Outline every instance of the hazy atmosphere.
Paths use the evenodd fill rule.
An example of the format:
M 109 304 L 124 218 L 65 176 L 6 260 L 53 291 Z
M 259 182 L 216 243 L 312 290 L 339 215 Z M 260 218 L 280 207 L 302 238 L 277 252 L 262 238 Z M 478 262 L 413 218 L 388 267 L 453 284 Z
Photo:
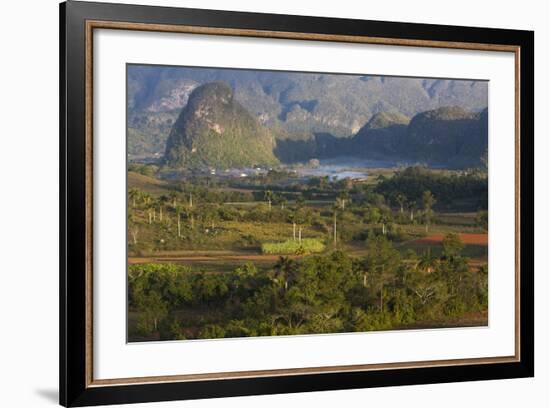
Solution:
M 487 300 L 488 82 L 480 81 L 204 68 L 127 65 L 128 224 L 128 336 L 130 341 L 200 339 L 487 325 Z

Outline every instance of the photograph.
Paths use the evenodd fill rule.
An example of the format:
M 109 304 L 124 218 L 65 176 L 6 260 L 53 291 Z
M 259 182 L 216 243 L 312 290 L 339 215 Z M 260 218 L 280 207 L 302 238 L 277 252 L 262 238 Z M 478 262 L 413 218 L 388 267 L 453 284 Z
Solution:
M 381 331 L 425 330 L 488 326 L 489 282 L 488 226 L 489 156 L 488 152 L 489 80 L 482 78 L 445 78 L 390 76 L 383 73 L 348 73 L 308 72 L 127 63 L 126 68 L 127 342 L 142 342 L 274 336 L 289 336 Z
M 519 404 L 526 392 L 485 392 L 500 381 L 478 381 L 529 378 L 535 376 L 534 137 L 534 31 L 498 20 L 446 20 L 447 13 L 430 15 L 430 24 L 404 20 L 397 15 L 377 16 L 355 4 L 350 15 L 322 15 L 290 9 L 271 14 L 254 6 L 249 11 L 70 1 L 59 5 L 59 191 L 59 333 L 53 339 L 59 339 L 59 403 L 64 406 L 89 406 L 168 401 L 310 393 L 390 387 L 395 394 L 403 386 L 476 382 L 486 405 L 495 405 L 494 398 Z M 28 184 L 18 176 L 11 177 L 37 197 L 46 183 Z M 16 225 L 25 243 L 31 229 Z M 473 400 L 481 401 L 476 393 L 458 392 Z M 447 384 L 438 405 L 449 398 Z M 25 147 L 47 159 L 53 155 Z

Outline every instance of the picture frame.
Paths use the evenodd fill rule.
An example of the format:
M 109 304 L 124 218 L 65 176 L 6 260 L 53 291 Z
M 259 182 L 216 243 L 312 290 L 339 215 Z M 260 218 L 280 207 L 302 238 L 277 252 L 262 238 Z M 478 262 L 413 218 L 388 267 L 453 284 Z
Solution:
M 69 1 L 60 4 L 60 339 L 60 405 L 81 406 L 315 391 L 527 377 L 534 376 L 534 77 L 534 32 L 528 31 L 282 15 Z M 128 376 L 124 378 L 97 379 L 94 374 L 94 356 L 99 346 L 94 341 L 94 304 L 97 294 L 94 290 L 94 246 L 98 235 L 94 231 L 94 170 L 101 165 L 94 153 L 94 81 L 94 32 L 102 29 L 128 32 L 184 34 L 231 38 L 247 38 L 329 43 L 335 46 L 349 44 L 367 44 L 388 47 L 404 47 L 411 50 L 429 49 L 471 50 L 513 54 L 515 70 L 514 87 L 514 231 L 514 299 L 509 299 L 514 305 L 514 355 L 364 364 L 351 364 L 221 372 L 178 375 Z

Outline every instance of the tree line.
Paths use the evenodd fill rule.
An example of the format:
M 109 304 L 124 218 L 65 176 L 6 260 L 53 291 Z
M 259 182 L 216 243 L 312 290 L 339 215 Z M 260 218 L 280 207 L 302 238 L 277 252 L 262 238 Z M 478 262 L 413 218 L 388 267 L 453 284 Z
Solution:
M 340 251 L 298 259 L 282 257 L 268 270 L 259 270 L 252 263 L 243 264 L 230 273 L 211 273 L 199 271 L 184 265 L 166 264 L 130 265 L 128 274 L 130 311 L 135 313 L 135 323 L 131 328 L 130 337 L 136 340 L 209 338 L 365 331 L 409 327 L 427 322 L 435 327 L 442 326 L 450 319 L 463 317 L 467 313 L 478 313 L 488 310 L 487 266 L 472 270 L 462 252 L 464 246 L 456 234 L 449 234 L 444 238 L 442 254 L 436 258 L 429 251 L 420 256 L 411 251 L 402 255 L 385 236 L 379 234 L 367 240 L 368 255 L 362 258 L 352 258 Z

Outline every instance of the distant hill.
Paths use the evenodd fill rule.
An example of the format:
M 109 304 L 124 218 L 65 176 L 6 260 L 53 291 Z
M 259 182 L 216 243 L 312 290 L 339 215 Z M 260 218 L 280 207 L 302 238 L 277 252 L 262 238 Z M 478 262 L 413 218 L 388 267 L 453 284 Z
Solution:
M 218 168 L 223 168 L 262 165 L 271 165 L 278 162 L 273 152 L 275 144 L 273 136 L 268 129 L 259 124 L 257 120 L 235 100 L 231 87 L 223 82 L 213 82 L 195 88 L 189 96 L 187 104 L 175 122 L 168 137 L 164 159 L 166 165 L 176 168 L 195 168 L 211 166 Z
M 462 108 L 456 107 L 445 107 L 421 113 L 417 115 L 411 120 L 403 146 L 408 155 L 422 161 L 443 163 L 454 166 L 461 167 L 466 165 L 479 164 L 481 158 L 488 146 L 488 109 L 476 113 L 468 112 Z
M 350 154 L 355 156 L 372 158 L 390 158 L 444 165 L 455 167 L 476 166 L 480 164 L 480 160 L 487 148 L 488 140 L 488 125 L 487 108 L 480 112 L 469 112 L 460 107 L 452 106 L 428 111 L 417 114 L 410 121 L 402 115 L 393 113 L 389 114 L 383 113 L 375 115 L 355 136 L 351 142 Z
M 278 145 L 286 158 L 300 157 L 315 148 L 316 135 L 330 135 L 336 138 L 354 136 L 378 113 L 400 114 L 410 118 L 419 113 L 445 106 L 460 106 L 468 112 L 478 112 L 487 106 L 487 83 L 483 81 L 453 80 L 387 77 L 364 75 L 311 74 L 271 71 L 146 66 L 133 65 L 128 68 L 128 150 L 131 155 L 152 155 L 162 152 L 171 129 L 194 89 L 203 84 L 219 81 L 227 83 L 234 91 L 234 98 L 262 125 L 268 128 L 276 139 L 284 141 Z M 299 150 L 290 150 L 285 147 L 293 145 L 292 141 L 301 141 Z
M 369 158 L 399 156 L 402 154 L 402 142 L 406 133 L 410 119 L 404 115 L 396 112 L 382 112 L 374 115 L 364 127 L 360 129 L 351 142 L 352 148 L 351 153 L 356 156 L 371 156 Z

